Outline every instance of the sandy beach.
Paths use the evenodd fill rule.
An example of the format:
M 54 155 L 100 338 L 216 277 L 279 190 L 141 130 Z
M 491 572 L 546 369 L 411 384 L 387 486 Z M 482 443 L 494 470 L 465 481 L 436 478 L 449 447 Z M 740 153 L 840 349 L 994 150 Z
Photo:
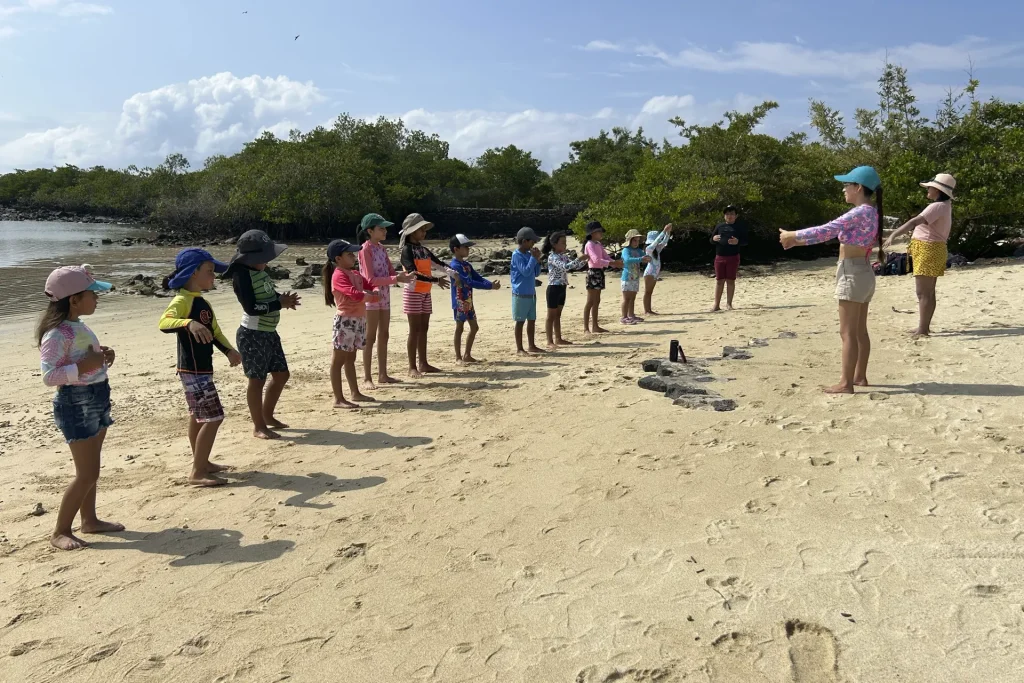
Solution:
M 940 281 L 935 337 L 915 340 L 905 334 L 916 322 L 912 277 L 880 277 L 870 320 L 874 344 L 869 389 L 854 396 L 824 396 L 819 388 L 839 378 L 839 341 L 830 262 L 743 271 L 734 312 L 707 314 L 714 282 L 698 274 L 667 275 L 654 296 L 661 315 L 630 329 L 617 324 L 620 294 L 612 277 L 601 311 L 612 333 L 591 341 L 581 335 L 584 276 L 572 277 L 564 329 L 577 346 L 541 357 L 515 358 L 507 289 L 476 294 L 481 328 L 474 355 L 487 361 L 471 369 L 454 366 L 449 293 L 435 290 L 430 358 L 447 373 L 371 393 L 380 403 L 356 413 L 333 411 L 327 374 L 332 313 L 317 289 L 305 291 L 301 310 L 284 312 L 280 330 L 293 372 L 278 413 L 291 427 L 277 443 L 253 440 L 245 408 L 243 375 L 218 355 L 216 377 L 228 415 L 213 454 L 235 468 L 228 488 L 202 491 L 184 486 L 190 460 L 184 399 L 174 372 L 174 338 L 156 330 L 166 300 L 107 295 L 88 323 L 119 356 L 111 372 L 115 423 L 107 437 L 98 503 L 101 516 L 127 524 L 128 532 L 91 539 L 92 548 L 70 554 L 48 544 L 60 495 L 74 469 L 50 414 L 51 390 L 42 385 L 29 317 L 8 318 L 3 325 L 5 394 L 0 399 L 0 681 L 218 681 L 773 682 L 1018 681 L 1024 677 L 1024 466 L 1022 322 L 1024 269 L 1012 262 L 954 271 Z M 637 386 L 643 359 L 664 357 L 677 338 L 690 358 L 720 357 L 724 345 L 749 347 L 752 359 L 709 362 L 715 391 L 738 402 L 735 412 L 688 410 Z M 231 338 L 241 311 L 228 287 L 208 296 Z M 407 322 L 395 312 L 390 359 L 393 375 L 404 372 Z

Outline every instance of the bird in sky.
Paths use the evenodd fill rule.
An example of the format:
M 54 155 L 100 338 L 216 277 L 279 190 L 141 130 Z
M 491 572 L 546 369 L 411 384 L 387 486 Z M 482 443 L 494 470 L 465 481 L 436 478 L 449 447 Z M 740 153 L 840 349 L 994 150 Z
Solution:
M 296 42 L 299 39 L 300 35 L 296 35 L 294 39 Z

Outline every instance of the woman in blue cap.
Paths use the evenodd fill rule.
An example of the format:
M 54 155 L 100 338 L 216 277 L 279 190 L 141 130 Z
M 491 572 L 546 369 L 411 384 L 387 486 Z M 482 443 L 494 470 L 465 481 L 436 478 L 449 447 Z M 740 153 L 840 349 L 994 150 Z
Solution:
M 840 243 L 840 257 L 837 268 L 835 296 L 839 301 L 840 332 L 842 340 L 842 377 L 840 383 L 825 389 L 826 393 L 854 393 L 854 386 L 868 386 L 867 371 L 871 345 L 867 327 L 868 308 L 875 290 L 875 275 L 870 259 L 872 249 L 877 243 L 879 260 L 883 260 L 882 245 L 883 196 L 881 180 L 875 169 L 869 166 L 861 166 L 844 175 L 834 177 L 843 184 L 845 201 L 855 207 L 842 216 L 825 225 L 797 231 L 780 230 L 780 242 L 785 249 L 824 242 L 837 237 Z
M 159 320 L 159 329 L 166 333 L 174 333 L 177 338 L 177 372 L 183 387 L 189 414 L 188 436 L 193 454 L 193 466 L 187 483 L 194 486 L 209 487 L 222 485 L 227 482 L 216 474 L 227 469 L 209 460 L 218 430 L 224 418 L 224 412 L 213 377 L 213 351 L 215 347 L 226 355 L 231 367 L 239 365 L 242 359 L 222 332 L 209 303 L 201 293 L 213 289 L 215 273 L 227 271 L 228 265 L 215 259 L 208 251 L 198 248 L 189 248 L 181 251 L 176 258 L 175 271 L 164 280 L 164 288 L 178 291 Z

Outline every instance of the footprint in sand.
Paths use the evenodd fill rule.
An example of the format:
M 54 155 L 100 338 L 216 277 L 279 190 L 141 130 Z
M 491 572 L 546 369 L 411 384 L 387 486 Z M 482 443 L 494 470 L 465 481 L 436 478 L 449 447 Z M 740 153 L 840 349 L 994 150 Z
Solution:
M 816 624 L 802 622 L 798 620 L 790 620 L 785 623 L 785 631 L 789 646 L 789 656 L 793 681 L 797 683 L 837 683 L 839 679 L 838 674 L 838 662 L 839 646 L 835 635 L 828 629 Z
M 711 643 L 713 655 L 705 664 L 710 681 L 714 683 L 761 682 L 770 680 L 756 666 L 763 656 L 763 647 L 747 634 L 740 632 L 730 632 L 720 636 Z

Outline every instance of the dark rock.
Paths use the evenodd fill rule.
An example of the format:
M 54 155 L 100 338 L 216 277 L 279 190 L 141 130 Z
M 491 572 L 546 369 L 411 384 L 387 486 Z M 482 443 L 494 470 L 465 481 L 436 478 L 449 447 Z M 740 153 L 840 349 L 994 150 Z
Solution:
M 674 399 L 685 396 L 707 396 L 708 392 L 705 388 L 693 386 L 676 378 L 666 380 L 666 389 L 665 394 L 667 398 Z
M 781 331 L 778 336 L 779 339 L 793 339 L 797 337 L 796 333 L 789 331 Z
M 46 512 L 42 504 L 37 502 L 33 510 L 29 514 L 36 517 L 44 515 Z
M 308 265 L 306 259 L 303 257 L 297 257 L 295 261 L 296 265 L 302 266 L 306 266 Z
M 100 242 L 104 245 L 109 245 L 113 244 L 113 240 L 109 238 L 103 238 Z
M 662 365 L 672 363 L 668 358 L 659 358 L 657 359 L 650 359 L 642 361 L 641 365 L 645 372 L 657 372 Z
M 747 344 L 751 347 L 767 347 L 769 344 L 767 339 L 754 338 Z
M 222 241 L 221 244 L 226 245 L 235 245 L 237 242 L 238 237 L 231 237 L 233 238 L 229 238 Z
M 698 365 L 693 362 L 685 363 L 673 363 L 669 360 L 660 365 L 656 371 L 658 375 L 666 377 L 686 377 L 691 378 L 695 376 L 707 375 L 710 372 L 705 368 Z
M 320 277 L 322 273 L 323 265 L 318 263 L 308 264 L 302 273 L 303 276 L 316 277 Z
M 726 346 L 723 349 L 722 357 L 726 359 L 735 360 L 745 360 L 753 357 L 745 351 L 734 348 L 736 347 Z
M 640 388 L 660 393 L 664 393 L 667 389 L 667 384 L 665 378 L 655 375 L 648 375 L 638 380 L 638 385 Z
M 674 405 L 691 409 L 712 410 L 719 412 L 728 412 L 736 409 L 737 405 L 735 401 L 731 399 L 712 398 L 700 396 L 682 396 L 673 401 Z
M 312 288 L 315 284 L 315 279 L 309 275 L 301 274 L 294 280 L 292 285 L 294 289 L 307 289 Z
M 284 280 L 290 278 L 290 271 L 282 267 L 274 265 L 267 265 L 266 270 L 269 277 L 273 280 Z
M 502 249 L 500 250 L 495 250 L 490 253 L 489 258 L 492 260 L 510 260 L 513 255 L 512 251 L 507 249 Z

